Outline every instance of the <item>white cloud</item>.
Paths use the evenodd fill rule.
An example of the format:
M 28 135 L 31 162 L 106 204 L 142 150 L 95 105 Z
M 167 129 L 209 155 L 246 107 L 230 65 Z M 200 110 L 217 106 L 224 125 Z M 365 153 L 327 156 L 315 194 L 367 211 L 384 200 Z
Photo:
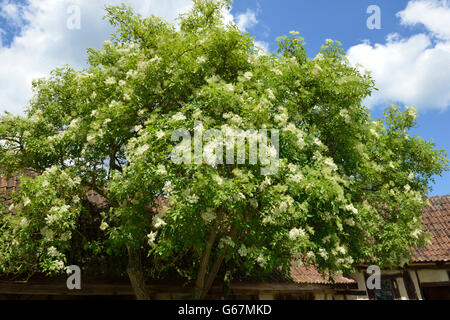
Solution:
M 31 95 L 31 79 L 47 76 L 52 69 L 68 64 L 76 69 L 85 67 L 85 53 L 87 47 L 99 47 L 104 39 L 108 39 L 113 30 L 106 21 L 102 20 L 105 5 L 120 5 L 124 0 L 99 0 L 95 1 L 87 0 L 29 0 L 28 5 L 15 4 L 11 1 L 4 0 L 1 4 L 0 14 L 15 22 L 19 22 L 22 27 L 21 34 L 15 37 L 9 47 L 0 47 L 0 59 L 2 66 L 0 70 L 0 112 L 7 110 L 14 113 L 20 113 Z M 190 0 L 174 0 L 154 1 L 128 0 L 124 2 L 131 6 L 139 13 L 144 15 L 155 14 L 172 21 L 177 17 L 179 13 L 188 11 L 192 4 Z M 71 16 L 66 10 L 73 5 L 78 5 L 81 13 L 81 30 L 71 30 L 67 28 L 67 19 Z
M 256 13 L 252 10 L 251 9 L 247 9 L 245 13 L 242 13 L 236 16 L 236 23 L 241 30 L 245 32 L 249 29 L 258 24 L 258 21 L 256 17 Z
M 22 27 L 19 35 L 15 37 L 8 47 L 0 45 L 0 59 L 2 67 L 0 69 L 0 114 L 5 110 L 15 113 L 20 113 L 31 96 L 31 85 L 32 79 L 47 76 L 51 70 L 57 67 L 61 67 L 67 64 L 77 69 L 81 69 L 86 66 L 86 47 L 99 47 L 104 40 L 108 39 L 113 30 L 106 21 L 102 20 L 105 5 L 119 5 L 123 2 L 132 7 L 139 13 L 145 16 L 152 14 L 161 16 L 173 23 L 180 13 L 187 12 L 192 6 L 191 0 L 86 0 L 30 0 L 24 5 L 11 0 L 0 0 L 0 15 L 6 19 L 10 25 Z M 250 10 L 235 17 L 228 11 L 223 13 L 225 22 L 229 23 L 234 21 L 243 31 L 257 24 L 256 14 Z M 70 15 L 67 11 L 72 4 L 79 6 L 81 14 L 81 30 L 71 30 L 67 28 L 67 21 Z M 0 28 L 0 41 L 6 37 Z M 264 43 L 260 43 L 262 47 L 268 48 Z
M 431 0 L 427 1 L 410 1 L 405 9 L 396 15 L 401 18 L 401 24 L 412 26 L 420 23 L 437 36 L 443 39 L 450 39 L 450 12 L 447 0 Z
M 0 12 L 0 16 L 10 23 L 16 25 L 20 23 L 21 21 L 21 9 L 20 11 L 21 5 L 19 4 L 15 4 L 10 0 L 2 0 L 0 4 L 1 8 Z
M 379 90 L 366 100 L 366 104 L 373 106 L 393 102 L 397 102 L 409 105 L 413 105 L 421 109 L 444 108 L 450 106 L 450 57 L 449 18 L 445 21 L 439 21 L 450 15 L 450 9 L 445 1 L 423 0 L 419 1 L 410 1 L 405 9 L 397 14 L 403 25 L 415 25 L 421 23 L 427 28 L 428 33 L 420 33 L 404 39 L 399 34 L 390 34 L 384 44 L 371 44 L 367 42 L 351 47 L 346 55 L 353 64 L 359 63 L 363 65 L 365 69 L 370 70 L 376 82 L 376 86 Z
M 264 52 L 261 53 L 265 54 L 269 53 L 269 43 L 264 41 L 255 41 L 255 46 L 259 48 Z

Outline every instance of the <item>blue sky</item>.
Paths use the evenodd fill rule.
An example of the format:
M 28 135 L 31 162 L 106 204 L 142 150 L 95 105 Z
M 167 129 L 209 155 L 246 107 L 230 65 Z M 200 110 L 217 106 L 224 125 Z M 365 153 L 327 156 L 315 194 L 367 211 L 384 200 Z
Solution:
M 365 102 L 372 110 L 373 117 L 381 116 L 383 109 L 391 103 L 417 107 L 419 112 L 418 125 L 412 132 L 426 139 L 433 138 L 437 146 L 450 152 L 450 4 L 448 0 L 347 0 L 343 1 L 323 0 L 235 0 L 231 12 L 227 13 L 227 18 L 237 23 L 243 31 L 248 31 L 265 50 L 274 52 L 276 48 L 275 38 L 297 29 L 305 39 L 308 53 L 312 58 L 327 38 L 341 41 L 351 63 L 362 63 L 366 69 L 371 70 L 380 90 Z M 85 49 L 90 46 L 99 47 L 112 30 L 102 19 L 104 4 L 127 3 L 144 15 L 154 13 L 172 21 L 179 13 L 187 11 L 192 3 L 188 0 L 57 0 L 0 0 L 0 112 L 7 111 L 19 114 L 30 97 L 31 79 L 46 75 L 53 68 L 67 63 L 77 68 L 85 67 Z M 381 13 L 381 29 L 368 29 L 366 23 L 370 15 L 366 11 L 370 5 L 378 5 Z M 450 171 L 442 177 L 436 177 L 432 195 L 450 194 Z M 67 20 L 70 16 L 69 8 L 79 8 L 81 23 L 80 29 L 67 29 Z

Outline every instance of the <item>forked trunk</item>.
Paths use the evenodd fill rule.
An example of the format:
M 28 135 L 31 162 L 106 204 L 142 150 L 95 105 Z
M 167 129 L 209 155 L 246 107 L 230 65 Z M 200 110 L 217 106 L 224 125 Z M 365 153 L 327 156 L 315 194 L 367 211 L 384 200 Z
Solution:
M 127 270 L 128 275 L 135 294 L 137 300 L 150 300 L 150 295 L 146 287 L 145 278 L 143 273 L 139 250 L 128 247 L 129 263 Z

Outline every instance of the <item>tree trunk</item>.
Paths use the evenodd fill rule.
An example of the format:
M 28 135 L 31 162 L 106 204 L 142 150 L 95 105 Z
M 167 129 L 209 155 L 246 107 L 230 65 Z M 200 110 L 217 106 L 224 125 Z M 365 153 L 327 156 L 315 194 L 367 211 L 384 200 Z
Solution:
M 200 262 L 199 271 L 198 270 L 196 285 L 195 285 L 193 298 L 196 300 L 202 299 L 205 294 L 205 280 L 207 272 L 211 251 L 218 231 L 214 228 L 211 232 L 207 243 L 202 253 L 202 257 Z
M 127 270 L 128 275 L 135 294 L 137 300 L 150 300 L 150 295 L 146 287 L 145 278 L 143 274 L 142 267 L 139 250 L 132 248 L 128 246 L 129 264 Z

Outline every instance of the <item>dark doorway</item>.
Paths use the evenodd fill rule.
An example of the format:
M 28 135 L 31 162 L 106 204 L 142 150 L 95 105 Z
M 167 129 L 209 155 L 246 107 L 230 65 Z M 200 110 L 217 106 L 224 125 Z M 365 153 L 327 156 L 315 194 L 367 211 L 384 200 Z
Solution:
M 435 286 L 433 287 L 422 287 L 422 291 L 424 296 L 423 298 L 426 300 L 450 300 L 450 287 L 448 286 Z

